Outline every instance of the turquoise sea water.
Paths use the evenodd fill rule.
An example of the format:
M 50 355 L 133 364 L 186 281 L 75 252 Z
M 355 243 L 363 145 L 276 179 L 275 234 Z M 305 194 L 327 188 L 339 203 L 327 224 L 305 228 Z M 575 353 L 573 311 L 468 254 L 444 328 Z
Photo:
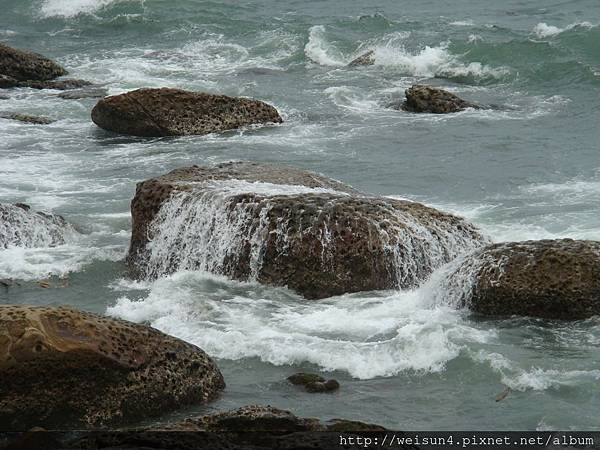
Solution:
M 195 414 L 257 402 L 290 409 L 303 416 L 356 418 L 400 429 L 599 429 L 600 320 L 562 323 L 524 319 L 483 320 L 435 301 L 435 279 L 416 291 L 365 293 L 308 303 L 290 292 L 201 273 L 178 273 L 150 284 L 128 281 L 122 264 L 131 231 L 129 208 L 136 182 L 181 166 L 239 159 L 287 164 L 317 171 L 366 191 L 417 200 L 465 216 L 477 224 L 495 241 L 567 237 L 600 240 L 600 166 L 598 125 L 600 116 L 600 4 L 595 0 L 551 1 L 395 1 L 363 2 L 343 0 L 320 1 L 78 0 L 2 0 L 0 42 L 33 50 L 59 60 L 75 77 L 106 84 L 111 95 L 135 88 L 166 86 L 253 97 L 270 102 L 282 112 L 285 124 L 203 137 L 147 139 L 116 136 L 96 128 L 88 116 L 95 99 L 63 100 L 53 91 L 18 90 L 1 92 L 0 110 L 45 115 L 58 121 L 43 127 L 0 119 L 0 202 L 27 202 L 35 208 L 62 214 L 81 231 L 81 237 L 55 249 L 11 249 L 0 252 L 0 278 L 19 279 L 22 286 L 0 291 L 0 303 L 63 304 L 146 323 L 196 344 L 218 359 L 228 385 L 219 402 L 190 410 Z M 431 83 L 493 108 L 442 116 L 408 114 L 385 107 L 416 82 Z M 286 384 L 285 377 L 300 370 L 321 371 L 341 381 L 342 389 L 334 395 L 310 396 Z M 346 69 L 345 64 L 368 49 L 375 49 L 375 66 Z M 495 396 L 507 386 L 513 390 L 503 402 L 495 403 Z M 53 288 L 41 289 L 35 281 L 50 276 Z M 68 276 L 69 286 L 61 289 L 60 276 Z

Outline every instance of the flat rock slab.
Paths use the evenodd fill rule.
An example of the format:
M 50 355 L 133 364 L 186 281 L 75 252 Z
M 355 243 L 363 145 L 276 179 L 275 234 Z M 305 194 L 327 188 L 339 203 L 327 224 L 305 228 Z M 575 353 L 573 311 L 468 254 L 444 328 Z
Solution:
M 255 124 L 281 123 L 282 119 L 274 107 L 261 101 L 167 88 L 158 89 L 140 89 L 123 94 L 107 97 L 99 101 L 92 111 L 92 119 L 95 124 L 104 129 L 122 134 L 141 136 L 162 136 L 201 135 L 229 130 Z
M 224 387 L 223 378 L 216 365 L 201 349 L 149 327 L 66 308 L 15 306 L 1 305 L 0 311 L 0 422 L 4 430 L 24 431 L 37 426 L 49 429 L 80 429 L 118 426 L 161 414 L 185 405 L 207 402 L 215 398 Z

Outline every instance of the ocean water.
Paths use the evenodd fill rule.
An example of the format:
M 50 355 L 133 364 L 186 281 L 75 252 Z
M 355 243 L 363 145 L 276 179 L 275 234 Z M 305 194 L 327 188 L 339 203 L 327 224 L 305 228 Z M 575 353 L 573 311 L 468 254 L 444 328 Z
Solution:
M 600 319 L 566 323 L 519 318 L 486 319 L 452 308 L 452 299 L 439 289 L 444 267 L 418 290 L 359 293 L 310 303 L 285 289 L 238 282 L 201 272 L 182 271 L 149 283 L 128 280 L 121 260 L 126 253 L 131 229 L 129 206 L 137 182 L 181 166 L 233 160 L 247 160 L 286 164 L 320 172 L 370 193 L 413 199 L 469 218 L 494 241 L 554 238 L 600 239 L 600 164 L 598 122 L 600 115 L 600 4 L 595 0 L 477 2 L 430 0 L 361 2 L 353 0 L 312 1 L 96 0 L 1 0 L 0 41 L 50 56 L 69 68 L 72 76 L 106 84 L 111 95 L 140 87 L 175 87 L 259 98 L 275 105 L 284 116 L 284 124 L 198 137 L 147 139 L 118 136 L 99 130 L 89 119 L 95 99 L 64 100 L 54 91 L 15 90 L 0 92 L 0 111 L 45 115 L 58 121 L 48 126 L 36 126 L 0 119 L 0 202 L 26 202 L 35 208 L 64 215 L 77 229 L 65 245 L 53 248 L 12 248 L 0 251 L 0 278 L 15 278 L 21 285 L 0 291 L 0 303 L 67 305 L 148 324 L 202 347 L 218 361 L 228 385 L 220 399 L 211 405 L 184 410 L 158 420 L 166 420 L 254 403 L 271 404 L 306 416 L 365 420 L 398 429 L 600 429 Z M 434 84 L 492 108 L 442 116 L 410 114 L 386 108 L 416 82 Z M 309 395 L 285 383 L 286 376 L 301 371 L 317 371 L 341 381 L 341 391 L 331 395 Z M 346 63 L 371 48 L 375 51 L 375 66 L 347 68 Z M 508 386 L 512 392 L 500 403 L 494 398 Z M 43 290 L 36 282 L 48 278 L 52 287 Z

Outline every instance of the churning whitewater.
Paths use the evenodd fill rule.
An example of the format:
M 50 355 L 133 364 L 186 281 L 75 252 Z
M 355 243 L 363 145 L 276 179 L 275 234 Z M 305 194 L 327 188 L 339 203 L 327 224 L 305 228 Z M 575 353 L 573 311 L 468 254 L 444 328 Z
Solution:
M 535 239 L 600 239 L 600 166 L 597 125 L 600 106 L 599 6 L 592 0 L 577 0 L 554 6 L 540 0 L 481 4 L 460 0 L 450 9 L 421 2 L 363 4 L 341 0 L 303 3 L 266 1 L 232 2 L 137 0 L 5 0 L 0 18 L 0 43 L 41 53 L 68 68 L 70 78 L 88 80 L 106 91 L 69 96 L 55 89 L 0 88 L 0 216 L 0 302 L 6 304 L 68 306 L 146 324 L 198 346 L 215 358 L 228 386 L 211 408 L 221 410 L 258 402 L 291 409 L 300 416 L 326 418 L 342 416 L 399 429 L 431 429 L 433 415 L 438 429 L 598 429 L 600 370 L 600 320 L 596 317 L 569 322 L 522 317 L 483 317 L 471 314 L 463 299 L 470 297 L 483 262 L 469 257 L 484 244 Z M 395 211 L 390 230 L 374 218 L 368 227 L 394 261 L 396 282 L 391 289 L 351 293 L 310 301 L 286 286 L 261 283 L 269 237 L 285 253 L 290 226 L 285 215 L 272 223 L 274 201 L 313 198 L 316 204 L 341 204 L 358 194 L 338 189 L 238 180 L 215 181 L 172 196 L 162 204 L 148 230 L 147 254 L 140 276 L 133 278 L 127 265 L 132 233 L 131 201 L 136 194 L 136 184 L 186 166 L 211 166 L 230 161 L 252 161 L 313 171 L 353 187 L 364 198 L 417 202 L 463 218 L 482 232 L 480 240 L 435 221 L 427 225 L 406 212 Z M 90 112 L 102 94 L 114 95 L 140 88 L 167 87 L 258 99 L 276 107 L 284 123 L 257 125 L 204 136 L 145 138 L 105 133 L 90 121 Z M 480 107 L 449 114 L 416 114 L 400 110 L 407 89 L 416 84 L 432 84 Z M 317 372 L 340 381 L 341 389 L 333 395 L 309 395 L 288 385 L 285 377 L 300 371 Z M 333 252 L 330 220 L 319 216 L 318 262 L 326 268 Z M 242 252 L 249 254 L 247 275 L 236 277 L 229 268 Z M 7 118 L 17 113 L 50 119 L 48 126 L 23 123 Z M 347 66 L 372 50 L 372 65 Z M 21 235 L 3 226 L 6 220 L 23 224 Z M 498 404 L 494 398 L 509 387 L 511 393 Z

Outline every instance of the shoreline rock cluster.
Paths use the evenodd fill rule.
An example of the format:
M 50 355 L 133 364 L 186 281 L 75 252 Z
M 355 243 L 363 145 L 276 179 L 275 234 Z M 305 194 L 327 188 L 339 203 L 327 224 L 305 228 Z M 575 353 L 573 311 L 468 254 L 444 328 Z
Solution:
M 255 280 L 267 285 L 286 286 L 310 300 L 363 291 L 417 288 L 444 264 L 453 264 L 444 281 L 446 288 L 457 295 L 457 306 L 488 316 L 514 315 L 563 320 L 581 320 L 600 314 L 600 242 L 563 239 L 492 244 L 477 227 L 466 220 L 419 203 L 365 194 L 343 183 L 315 173 L 289 167 L 243 162 L 181 168 L 138 183 L 131 207 L 133 225 L 127 264 L 133 277 L 152 279 L 183 269 L 203 269 L 239 280 Z M 11 430 L 23 431 L 33 427 L 87 429 L 122 426 L 189 405 L 206 403 L 216 399 L 226 384 L 215 362 L 202 349 L 146 326 L 66 308 L 0 305 L 0 422 Z M 101 99 L 90 113 L 97 126 L 113 132 L 138 136 L 169 136 L 198 135 L 283 121 L 276 108 L 261 101 L 166 88 L 142 89 Z M 288 439 L 291 434 L 313 431 L 382 431 L 380 426 L 342 420 L 326 424 L 267 406 L 251 406 L 192 419 L 162 429 L 235 433 L 246 430 L 266 430 L 276 433 L 268 439 Z M 92 84 L 82 80 L 61 79 L 68 71 L 47 58 L 0 44 L 0 88 L 71 89 L 63 98 L 102 95 L 102 91 L 74 92 Z M 74 229 L 62 216 L 32 211 L 26 204 L 0 204 L 0 248 L 60 246 Z M 406 111 L 443 114 L 481 107 L 438 88 L 416 84 L 406 91 L 406 100 L 397 107 Z M 298 373 L 288 380 L 312 393 L 339 390 L 337 381 Z M 374 64 L 373 50 L 350 62 L 349 67 Z M 36 123 L 46 122 L 26 115 L 0 113 L 2 117 Z M 181 225 L 174 225 L 172 218 L 178 217 Z

